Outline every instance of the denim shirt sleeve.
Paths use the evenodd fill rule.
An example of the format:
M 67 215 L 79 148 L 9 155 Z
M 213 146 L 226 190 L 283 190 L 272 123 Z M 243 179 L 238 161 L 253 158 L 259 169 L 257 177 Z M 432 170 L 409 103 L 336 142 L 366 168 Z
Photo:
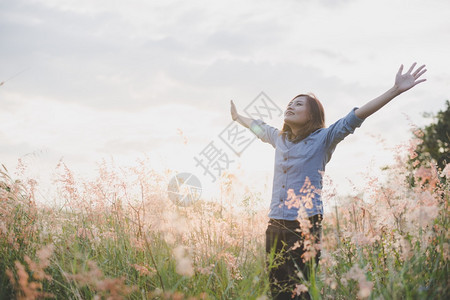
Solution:
M 260 139 L 264 142 L 269 143 L 275 148 L 276 148 L 276 141 L 279 131 L 279 129 L 278 129 L 266 124 L 266 123 L 259 119 L 255 120 L 253 120 L 250 126 L 250 130 Z
M 356 116 L 355 111 L 358 107 L 355 107 L 344 117 L 340 119 L 333 124 L 327 128 L 326 144 L 330 147 L 335 146 L 341 141 L 348 135 L 354 133 L 355 129 L 361 125 L 364 120 Z

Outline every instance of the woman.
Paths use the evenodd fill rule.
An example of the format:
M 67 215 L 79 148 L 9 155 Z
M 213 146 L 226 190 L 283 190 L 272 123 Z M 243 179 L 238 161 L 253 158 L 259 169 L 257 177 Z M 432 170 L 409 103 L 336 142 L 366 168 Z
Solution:
M 283 127 L 281 131 L 266 124 L 261 120 L 250 119 L 238 114 L 235 105 L 231 99 L 231 114 L 233 119 L 251 130 L 259 139 L 270 144 L 276 149 L 272 196 L 269 214 L 270 219 L 266 232 L 266 251 L 269 256 L 269 279 L 272 296 L 276 299 L 291 299 L 299 293 L 305 300 L 310 298 L 308 291 L 294 290 L 302 281 L 301 276 L 307 282 L 312 269 L 310 265 L 317 265 L 320 255 L 320 248 L 315 246 L 320 243 L 323 208 L 320 194 L 323 172 L 337 144 L 361 125 L 364 120 L 397 96 L 425 80 L 418 78 L 427 71 L 424 64 L 415 70 L 415 62 L 405 74 L 401 65 L 396 75 L 394 86 L 380 96 L 370 101 L 361 107 L 353 109 L 343 118 L 326 128 L 323 107 L 317 98 L 311 94 L 300 94 L 290 101 L 285 111 Z

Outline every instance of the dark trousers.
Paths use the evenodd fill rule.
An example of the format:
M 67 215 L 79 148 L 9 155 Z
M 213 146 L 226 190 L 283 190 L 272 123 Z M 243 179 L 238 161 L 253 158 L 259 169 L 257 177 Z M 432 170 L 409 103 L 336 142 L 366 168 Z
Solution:
M 267 263 L 269 270 L 269 279 L 271 292 L 273 299 L 310 299 L 309 293 L 305 292 L 297 296 L 293 296 L 293 292 L 297 284 L 301 284 L 302 282 L 297 273 L 301 271 L 306 281 L 308 281 L 312 259 L 308 261 L 304 262 L 302 256 L 306 251 L 303 246 L 305 239 L 313 239 L 312 244 L 320 242 L 322 231 L 322 215 L 319 214 L 308 218 L 312 225 L 309 234 L 301 232 L 299 221 L 295 220 L 293 221 L 270 219 L 266 233 L 266 251 L 268 255 Z M 319 261 L 320 250 L 317 250 L 314 260 L 316 267 Z M 272 260 L 270 254 L 274 249 L 274 255 Z M 295 249 L 291 248 L 296 245 Z

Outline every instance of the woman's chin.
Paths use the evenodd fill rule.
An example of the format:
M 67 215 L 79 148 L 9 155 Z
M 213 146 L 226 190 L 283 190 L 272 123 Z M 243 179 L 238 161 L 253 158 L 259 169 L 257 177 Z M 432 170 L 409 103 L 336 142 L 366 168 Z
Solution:
M 288 117 L 290 116 L 284 118 L 284 123 L 288 124 L 286 125 L 292 125 L 296 123 L 294 122 L 296 121 L 292 120 L 293 119 Z

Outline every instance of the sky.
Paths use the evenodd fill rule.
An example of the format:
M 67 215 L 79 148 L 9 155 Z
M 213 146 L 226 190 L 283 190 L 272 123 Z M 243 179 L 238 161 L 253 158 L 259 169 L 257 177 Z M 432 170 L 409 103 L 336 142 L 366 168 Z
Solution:
M 432 120 L 423 117 L 424 112 L 438 112 L 449 98 L 450 74 L 450 2 L 445 0 L 417 1 L 382 0 L 378 1 L 361 0 L 199 1 L 23 0 L 1 0 L 0 5 L 0 118 L 0 162 L 13 173 L 20 158 L 28 164 L 30 174 L 41 180 L 43 186 L 52 178 L 57 163 L 61 160 L 81 178 L 95 175 L 102 160 L 111 161 L 118 165 L 132 165 L 145 158 L 156 171 L 172 170 L 169 177 L 178 173 L 191 173 L 201 181 L 204 197 L 215 197 L 220 191 L 220 180 L 214 181 L 196 162 L 211 142 L 230 161 L 223 172 L 234 174 L 237 199 L 243 195 L 243 189 L 261 195 L 265 206 L 269 204 L 272 186 L 274 151 L 271 145 L 255 140 L 238 156 L 218 137 L 232 122 L 230 115 L 230 99 L 234 101 L 240 113 L 263 92 L 281 111 L 296 94 L 312 92 L 320 99 L 325 109 L 327 126 L 390 88 L 401 63 L 407 68 L 414 62 L 426 65 L 425 82 L 398 97 L 364 122 L 362 126 L 338 145 L 325 172 L 339 193 L 346 194 L 365 186 L 367 175 L 377 173 L 380 167 L 393 163 L 393 149 L 411 139 L 411 125 L 424 126 Z M 282 116 L 272 116 L 268 124 L 281 130 L 283 122 Z

